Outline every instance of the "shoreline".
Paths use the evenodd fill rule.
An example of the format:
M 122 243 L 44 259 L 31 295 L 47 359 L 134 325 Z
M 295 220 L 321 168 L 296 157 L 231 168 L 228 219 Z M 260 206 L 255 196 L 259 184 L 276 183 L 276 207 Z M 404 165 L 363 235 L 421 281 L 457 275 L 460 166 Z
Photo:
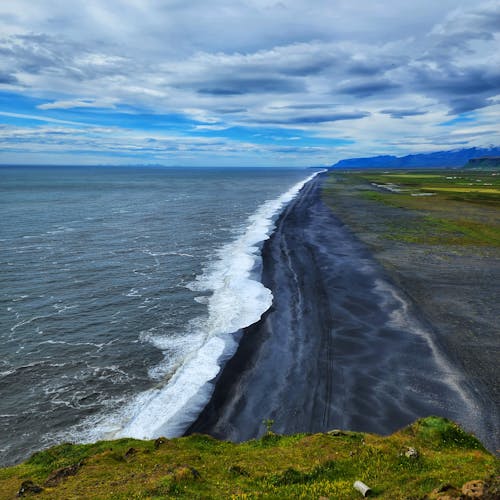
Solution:
M 186 433 L 198 432 L 233 441 L 242 441 L 258 437 L 265 432 L 263 420 L 273 419 L 273 431 L 284 434 L 325 431 L 335 428 L 388 434 L 421 417 L 434 414 L 452 419 L 474 432 L 491 448 L 492 442 L 484 432 L 483 412 L 461 372 L 451 365 L 436 346 L 431 326 L 402 292 L 394 286 L 384 270 L 373 258 L 369 250 L 333 213 L 321 200 L 321 185 L 326 175 L 320 174 L 306 185 L 278 219 L 275 232 L 263 246 L 263 284 L 274 293 L 273 305 L 256 324 L 244 329 L 238 349 L 215 380 L 215 390 L 208 404 Z

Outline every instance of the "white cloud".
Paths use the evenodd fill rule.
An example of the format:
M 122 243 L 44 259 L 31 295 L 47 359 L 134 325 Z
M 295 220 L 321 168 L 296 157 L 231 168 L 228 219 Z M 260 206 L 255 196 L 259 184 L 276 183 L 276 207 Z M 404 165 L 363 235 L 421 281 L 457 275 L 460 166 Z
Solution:
M 55 118 L 29 114 L 0 111 L 0 116 L 4 116 L 14 118 L 19 118 L 25 120 L 30 120 L 43 122 L 50 123 L 57 123 L 70 125 L 74 125 L 85 126 L 84 123 L 67 120 L 59 119 Z
M 436 125 L 450 114 L 473 111 L 480 128 L 482 117 L 497 113 L 492 106 L 500 88 L 500 1 L 472 4 L 469 0 L 352 2 L 347 0 L 330 1 L 218 0 L 211 1 L 145 0 L 76 0 L 64 3 L 54 0 L 0 2 L 0 88 L 46 100 L 38 108 L 46 112 L 98 108 L 182 115 L 199 123 L 190 126 L 192 131 L 221 132 L 233 126 L 260 128 L 264 125 L 297 131 L 297 135 L 352 140 L 360 152 L 373 148 L 375 153 L 393 148 L 406 136 L 409 144 L 431 143 L 441 129 Z M 484 139 L 481 133 L 469 135 L 471 145 L 479 145 Z M 59 119 L 35 115 L 31 119 L 56 123 Z M 70 119 L 60 123 L 75 124 Z
M 68 100 L 56 101 L 39 105 L 36 107 L 41 110 L 56 109 L 86 108 L 114 108 L 115 104 L 112 99 L 76 99 L 72 100 Z

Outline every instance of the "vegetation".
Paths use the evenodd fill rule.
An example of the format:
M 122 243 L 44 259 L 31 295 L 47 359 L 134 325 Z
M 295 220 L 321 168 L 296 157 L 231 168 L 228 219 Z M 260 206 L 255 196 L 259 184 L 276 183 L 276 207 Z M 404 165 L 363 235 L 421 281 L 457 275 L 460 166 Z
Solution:
M 450 421 L 435 416 L 421 420 L 389 437 L 342 431 L 311 435 L 280 436 L 268 431 L 262 439 L 237 444 L 221 441 L 202 435 L 167 440 L 145 441 L 126 439 L 83 445 L 63 444 L 35 454 L 23 464 L 0 470 L 0 499 L 14 498 L 23 484 L 21 495 L 43 499 L 132 499 L 195 498 L 313 498 L 349 499 L 362 497 L 353 487 L 354 481 L 361 480 L 370 486 L 373 496 L 379 498 L 420 498 L 449 484 L 459 488 L 469 480 L 484 480 L 492 492 L 498 485 L 494 477 L 498 472 L 499 461 L 486 451 L 478 440 Z
M 324 193 L 327 203 L 335 204 L 339 196 L 352 195 L 368 202 L 375 202 L 412 211 L 412 222 L 409 226 L 406 220 L 388 220 L 384 237 L 411 243 L 421 243 L 433 245 L 451 245 L 500 246 L 500 173 L 498 169 L 476 171 L 463 170 L 417 171 L 374 171 L 336 172 L 332 173 L 325 187 Z

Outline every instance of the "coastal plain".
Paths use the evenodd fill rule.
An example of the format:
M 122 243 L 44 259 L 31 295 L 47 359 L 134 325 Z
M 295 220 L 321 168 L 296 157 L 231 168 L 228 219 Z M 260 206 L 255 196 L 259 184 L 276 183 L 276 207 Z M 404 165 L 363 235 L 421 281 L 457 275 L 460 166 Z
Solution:
M 481 437 L 491 450 L 497 452 L 500 447 L 500 385 L 498 369 L 499 350 L 498 301 L 500 294 L 500 169 L 444 169 L 403 171 L 365 170 L 332 172 L 326 181 L 323 192 L 323 199 L 342 222 L 365 244 L 393 281 L 426 320 L 443 355 L 465 375 L 463 382 L 479 404 L 477 411 L 485 416 Z

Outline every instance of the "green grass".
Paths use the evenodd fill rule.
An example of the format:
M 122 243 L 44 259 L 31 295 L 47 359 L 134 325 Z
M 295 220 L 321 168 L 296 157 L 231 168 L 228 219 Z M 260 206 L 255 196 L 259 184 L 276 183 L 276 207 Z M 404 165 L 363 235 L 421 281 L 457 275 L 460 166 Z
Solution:
M 42 492 L 31 496 L 42 499 L 68 499 L 75 498 L 98 499 L 231 498 L 315 498 L 348 499 L 361 497 L 353 488 L 354 480 L 362 480 L 372 488 L 374 497 L 391 499 L 420 498 L 447 482 L 459 488 L 464 482 L 475 479 L 487 480 L 498 473 L 499 461 L 486 451 L 478 440 L 452 422 L 438 417 L 428 417 L 388 437 L 350 432 L 327 434 L 280 436 L 270 432 L 261 439 L 239 444 L 224 442 L 199 435 L 156 442 L 127 439 L 84 445 L 64 444 L 36 454 L 24 463 L 13 467 L 0 469 L 0 498 L 14 498 L 22 482 L 30 480 L 44 488 Z M 62 478 L 58 484 L 49 487 L 45 483 L 54 471 L 79 463 L 76 473 Z M 418 450 L 418 458 L 405 457 L 408 446 Z
M 422 186 L 420 191 L 428 192 L 432 192 L 437 191 L 437 192 L 460 193 L 476 193 L 489 194 L 500 195 L 500 189 L 494 188 L 478 187 L 474 186 L 470 187 L 456 187 L 458 186 L 451 187 L 431 186 Z
M 388 220 L 381 234 L 384 238 L 410 243 L 420 243 L 434 245 L 485 246 L 500 247 L 500 176 L 498 171 L 486 171 L 441 170 L 437 172 L 403 172 L 399 173 L 374 171 L 348 172 L 333 172 L 324 187 L 324 199 L 333 207 L 340 196 L 353 196 L 370 203 L 377 203 L 407 210 L 411 216 L 411 223 Z M 384 186 L 392 189 L 396 187 L 401 192 L 394 192 Z M 433 193 L 429 196 L 422 196 L 423 193 Z M 371 211 L 367 205 L 367 215 Z
M 438 174 L 419 174 L 411 173 L 399 174 L 387 173 L 389 174 L 384 174 L 384 177 L 390 178 L 395 179 L 393 178 L 400 179 L 408 180 L 421 179 L 427 179 L 431 178 L 438 179 L 442 178 L 442 175 Z
M 368 171 L 353 173 L 347 173 L 346 176 L 353 176 L 359 179 L 380 184 L 393 183 L 397 183 L 403 188 L 411 189 L 412 188 L 434 190 L 447 190 L 451 191 L 455 190 L 464 192 L 482 189 L 486 189 L 498 195 L 500 194 L 500 175 L 498 170 L 484 171 L 456 170 L 441 170 L 439 171 L 416 171 L 396 173 L 392 172 Z
M 424 216 L 409 225 L 402 223 L 388 223 L 385 237 L 410 243 L 422 243 L 434 245 L 459 245 L 492 246 L 500 246 L 500 232 L 488 225 L 464 219 L 459 218 L 455 220 L 445 219 L 441 219 L 430 216 Z

